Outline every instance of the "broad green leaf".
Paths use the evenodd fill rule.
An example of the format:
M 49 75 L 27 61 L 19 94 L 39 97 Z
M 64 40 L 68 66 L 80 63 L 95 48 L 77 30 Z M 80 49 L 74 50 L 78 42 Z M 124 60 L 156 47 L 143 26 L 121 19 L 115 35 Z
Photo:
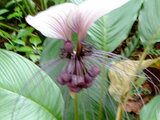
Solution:
M 45 65 L 45 64 L 49 63 L 49 61 L 59 58 L 60 52 L 60 48 L 64 47 L 63 46 L 64 41 L 63 40 L 59 40 L 48 38 L 44 41 L 43 48 L 43 50 L 40 57 L 40 62 L 41 66 Z M 56 79 L 52 77 L 54 77 L 53 73 L 58 75 L 59 73 L 62 69 L 62 67 L 63 69 L 66 63 L 66 60 L 64 60 L 64 62 L 60 65 L 57 67 L 56 72 L 55 70 L 48 74 L 54 79 Z
M 51 120 L 55 119 L 60 120 L 62 116 L 63 108 L 64 101 L 63 100 L 60 90 L 48 75 L 47 75 L 38 67 L 36 65 L 25 58 L 15 53 L 0 49 L 0 99 L 0 107 L 1 105 L 0 114 L 0 119 L 3 120 L 9 120 L 14 116 L 13 120 Z M 39 71 L 38 73 L 36 72 Z
M 34 49 L 32 47 L 28 46 L 22 46 L 18 48 L 17 47 L 17 51 L 22 52 L 32 52 Z
M 94 24 L 92 26 L 89 31 L 89 34 L 95 42 L 99 44 L 96 44 L 99 49 L 102 49 L 106 51 L 111 52 L 117 48 L 120 44 L 123 41 L 127 38 L 129 33 L 131 29 L 133 24 L 137 18 L 138 12 L 141 6 L 141 1 L 139 0 L 130 0 L 130 2 L 129 2 L 123 6 L 115 10 L 114 10 L 108 14 L 104 16 Z
M 133 24 L 137 18 L 138 13 L 141 6 L 141 1 L 139 0 L 129 0 L 131 1 L 127 3 L 121 7 L 115 10 L 114 10 L 106 15 L 105 15 L 98 20 L 93 24 L 92 25 L 89 30 L 88 33 L 92 39 L 92 40 L 88 42 L 93 43 L 94 40 L 94 43 L 97 49 L 105 50 L 106 51 L 111 52 L 117 48 L 119 44 L 127 38 L 129 33 L 131 29 Z M 85 0 L 69 0 L 77 4 Z
M 150 102 L 143 106 L 143 107 L 140 113 L 140 120 L 160 120 L 160 95 L 156 96 L 150 101 Z
M 138 47 L 139 43 L 138 45 L 139 41 L 139 39 L 137 33 L 135 34 L 137 35 L 132 36 L 131 40 L 126 44 L 128 44 L 126 48 L 125 46 L 125 50 L 124 48 L 122 55 L 123 56 L 127 58 L 131 58 L 131 55 L 135 52 L 137 47 Z
M 160 19 L 160 1 L 158 0 L 144 0 L 143 5 L 143 7 L 141 11 L 140 10 L 139 21 L 139 34 L 142 44 L 143 42 L 144 47 L 152 47 L 153 44 L 160 41 L 160 21 L 159 23 Z
M 4 14 L 10 11 L 6 9 L 0 9 L 0 15 Z
M 64 41 L 62 40 L 60 40 L 48 38 L 44 41 L 43 47 L 43 51 L 41 55 L 41 60 L 40 61 L 41 65 L 43 65 L 50 61 L 50 60 L 58 58 L 60 53 L 60 48 L 63 48 L 63 45 Z
M 29 41 L 36 46 L 38 45 L 42 42 L 40 38 L 38 37 L 31 37 Z

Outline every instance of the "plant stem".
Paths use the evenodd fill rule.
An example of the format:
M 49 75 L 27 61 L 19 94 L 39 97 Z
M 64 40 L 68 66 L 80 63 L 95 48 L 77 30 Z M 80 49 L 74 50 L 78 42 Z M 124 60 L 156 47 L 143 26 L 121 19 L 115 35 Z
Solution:
M 28 13 L 29 14 L 33 15 L 32 14 L 32 13 L 26 1 L 27 0 L 22 0 L 23 3 L 26 8 L 26 10 Z
M 5 24 L 0 22 L 0 26 L 2 26 L 9 29 L 14 31 L 19 32 L 19 29 L 16 28 Z M 38 36 L 32 33 L 30 33 L 29 36 L 38 37 Z
M 86 115 L 85 103 L 84 98 L 84 94 L 82 90 L 81 95 L 81 97 L 83 101 L 83 108 L 84 120 L 87 120 Z
M 0 26 L 2 26 L 14 31 L 18 32 L 19 30 L 18 29 L 13 27 L 0 22 Z
M 124 112 L 121 102 L 120 104 L 119 102 L 118 106 L 117 115 L 116 116 L 116 120 L 122 120 Z
M 48 9 L 47 8 L 47 0 L 40 0 L 41 4 L 41 8 L 44 10 Z
M 142 64 L 143 61 L 147 55 L 149 50 L 149 49 L 148 45 L 147 47 L 144 51 L 139 61 L 139 64 Z M 138 68 L 139 70 L 140 65 Z
M 104 87 L 105 73 L 105 67 L 103 65 L 102 70 L 102 76 L 101 83 L 102 81 L 101 90 L 100 100 L 99 111 L 98 116 L 98 120 L 102 120 L 103 106 L 103 101 L 104 91 Z
M 35 0 L 32 0 L 39 8 L 42 12 L 41 4 L 40 1 Z
M 74 101 L 75 107 L 75 120 L 79 120 L 79 111 L 78 102 L 77 93 L 75 93 L 75 97 Z
M 16 3 L 20 8 L 25 16 L 27 16 L 27 14 L 23 8 L 19 3 L 19 2 L 16 1 L 18 0 L 14 0 Z
M 25 7 L 29 7 L 32 15 L 35 15 L 36 13 L 36 12 L 31 3 L 30 0 L 23 0 L 26 1 L 26 5 L 28 5 Z

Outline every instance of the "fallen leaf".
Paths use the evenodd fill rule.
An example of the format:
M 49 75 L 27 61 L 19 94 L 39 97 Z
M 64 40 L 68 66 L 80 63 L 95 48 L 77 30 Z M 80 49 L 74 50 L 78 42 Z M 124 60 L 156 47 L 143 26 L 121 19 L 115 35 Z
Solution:
M 125 96 L 126 92 L 127 94 L 129 90 L 130 92 L 130 87 L 134 85 L 135 85 L 135 81 L 132 81 L 136 79 L 135 75 L 137 75 L 136 72 L 138 71 L 137 68 L 141 69 L 142 70 L 143 70 L 148 67 L 157 62 L 158 61 L 160 60 L 158 59 L 150 59 L 148 60 L 144 60 L 141 65 L 140 67 L 139 65 L 139 61 L 134 61 L 128 60 L 120 61 L 120 62 L 115 64 L 115 69 L 118 71 L 116 71 L 111 67 L 108 74 L 109 78 L 111 83 L 109 87 L 109 91 L 111 95 L 116 101 L 120 102 L 120 98 L 124 96 Z M 144 77 L 141 74 L 142 78 Z

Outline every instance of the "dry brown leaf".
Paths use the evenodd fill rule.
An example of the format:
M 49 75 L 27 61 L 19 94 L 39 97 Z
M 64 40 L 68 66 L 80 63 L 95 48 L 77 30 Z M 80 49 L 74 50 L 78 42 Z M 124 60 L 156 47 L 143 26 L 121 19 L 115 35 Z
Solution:
M 110 79 L 111 85 L 110 83 L 109 91 L 111 95 L 115 100 L 120 102 L 120 98 L 126 94 L 130 89 L 130 86 L 133 85 L 133 81 L 135 77 L 134 77 L 136 74 L 135 70 L 136 72 L 137 70 L 139 61 L 133 61 L 135 62 L 128 60 L 124 60 L 126 61 L 122 61 L 114 65 L 117 67 L 116 69 L 120 68 L 121 69 L 120 71 L 116 71 L 111 68 L 109 71 L 108 75 Z M 160 59 L 150 59 L 148 60 L 144 60 L 141 65 L 142 66 L 144 67 L 138 67 L 142 70 L 150 66 L 158 61 Z M 121 72 L 122 71 L 124 72 Z

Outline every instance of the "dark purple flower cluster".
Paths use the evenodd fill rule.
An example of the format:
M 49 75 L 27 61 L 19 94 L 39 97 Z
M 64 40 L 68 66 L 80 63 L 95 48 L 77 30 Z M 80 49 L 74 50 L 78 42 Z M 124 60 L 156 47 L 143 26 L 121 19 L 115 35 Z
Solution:
M 91 66 L 89 69 L 85 64 L 83 58 L 85 57 L 83 56 L 89 55 L 89 54 L 91 51 L 91 47 L 86 45 L 86 46 L 83 51 L 82 51 L 79 53 L 74 53 L 73 50 L 74 46 L 72 42 L 70 41 L 66 41 L 64 44 L 64 48 L 61 48 L 61 58 L 68 58 L 69 60 L 67 65 L 64 71 L 61 72 L 57 78 L 57 81 L 62 85 L 68 84 L 67 85 L 73 93 L 74 92 L 79 92 L 83 88 L 87 88 L 94 84 L 93 83 L 93 82 L 95 78 L 100 72 L 100 71 L 99 67 L 95 66 Z

